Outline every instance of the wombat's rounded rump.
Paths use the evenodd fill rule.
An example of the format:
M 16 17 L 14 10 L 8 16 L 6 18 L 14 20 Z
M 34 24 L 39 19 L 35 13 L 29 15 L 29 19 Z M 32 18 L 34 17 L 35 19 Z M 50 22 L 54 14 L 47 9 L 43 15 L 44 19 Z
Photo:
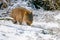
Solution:
M 21 25 L 23 21 L 24 22 L 28 25 L 31 25 L 33 21 L 33 16 L 32 12 L 22 7 L 18 8 L 13 9 L 10 15 L 13 19 L 13 21 L 12 19 L 13 23 L 15 23 L 19 22 Z

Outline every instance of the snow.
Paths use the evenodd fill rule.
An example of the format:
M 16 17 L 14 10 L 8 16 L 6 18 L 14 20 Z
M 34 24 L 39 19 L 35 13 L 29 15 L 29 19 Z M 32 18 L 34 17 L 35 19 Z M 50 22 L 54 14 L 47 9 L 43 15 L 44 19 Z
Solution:
M 2 12 L 3 13 L 7 13 L 5 12 L 16 7 L 22 6 L 23 7 L 27 8 L 28 10 L 32 10 L 34 16 L 34 20 L 31 26 L 30 26 L 23 24 L 21 25 L 17 24 L 13 24 L 11 20 L 0 20 L 0 40 L 60 40 L 60 24 L 59 26 L 60 22 L 60 17 L 59 19 L 60 15 L 60 11 L 55 10 L 57 11 L 46 11 L 41 8 L 42 9 L 36 10 L 32 9 L 31 7 L 27 7 L 27 1 L 24 1 L 20 0 L 22 1 L 18 0 L 17 3 L 13 3 L 15 4 L 11 7 L 10 5 L 6 10 L 0 10 L 1 14 L 0 15 L 2 15 L 3 18 Z M 4 18 L 6 18 L 5 16 Z M 8 18 L 10 18 L 9 16 Z
M 0 40 L 37 40 L 37 39 L 40 40 L 40 38 L 39 38 L 40 36 L 45 38 L 45 36 L 48 36 L 48 35 L 45 35 L 43 34 L 41 35 L 41 31 L 43 30 L 39 28 L 34 28 L 34 27 L 24 26 L 24 25 L 4 25 L 4 24 L 2 24 L 0 25 Z M 49 35 L 49 37 L 48 38 L 50 38 L 51 36 Z M 47 38 L 47 37 L 46 38 Z
M 7 21 L 7 20 L 5 21 L 3 20 L 0 22 L 0 40 L 57 40 L 56 38 L 54 38 L 56 34 L 55 33 L 51 33 L 52 31 L 51 30 L 49 30 L 49 27 L 51 29 L 52 27 L 54 27 L 59 25 L 56 25 L 56 23 L 55 24 L 52 23 L 52 27 L 51 27 L 51 24 L 49 22 L 47 26 L 47 23 L 42 22 L 38 23 L 36 22 L 32 24 L 32 26 L 27 26 L 27 25 L 18 25 L 18 24 L 13 24 L 11 21 Z M 44 26 L 45 25 L 45 26 Z M 51 28 L 50 27 L 51 27 Z M 54 30 L 53 31 L 54 31 Z M 44 32 L 43 32 L 44 31 Z

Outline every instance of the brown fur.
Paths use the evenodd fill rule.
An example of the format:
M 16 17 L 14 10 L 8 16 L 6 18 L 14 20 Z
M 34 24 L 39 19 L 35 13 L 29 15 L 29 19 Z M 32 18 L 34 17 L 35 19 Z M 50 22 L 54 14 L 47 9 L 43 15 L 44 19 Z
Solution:
M 28 10 L 22 7 L 18 8 L 13 9 L 10 16 L 13 18 L 13 22 L 15 23 L 20 22 L 18 23 L 22 24 L 22 22 L 26 22 L 27 25 L 31 25 L 33 21 L 33 16 L 32 12 L 31 12 Z

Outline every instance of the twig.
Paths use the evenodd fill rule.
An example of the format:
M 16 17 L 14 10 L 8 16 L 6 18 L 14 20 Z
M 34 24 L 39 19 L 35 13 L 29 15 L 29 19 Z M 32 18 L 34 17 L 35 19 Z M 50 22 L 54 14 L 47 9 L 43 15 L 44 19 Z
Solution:
M 0 18 L 0 20 L 12 20 L 12 18 Z

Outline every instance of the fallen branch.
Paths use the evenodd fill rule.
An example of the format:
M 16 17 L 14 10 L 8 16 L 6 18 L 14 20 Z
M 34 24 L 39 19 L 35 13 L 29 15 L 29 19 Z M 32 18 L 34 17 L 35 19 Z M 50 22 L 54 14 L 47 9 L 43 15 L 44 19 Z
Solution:
M 12 20 L 12 18 L 0 18 L 0 20 Z

